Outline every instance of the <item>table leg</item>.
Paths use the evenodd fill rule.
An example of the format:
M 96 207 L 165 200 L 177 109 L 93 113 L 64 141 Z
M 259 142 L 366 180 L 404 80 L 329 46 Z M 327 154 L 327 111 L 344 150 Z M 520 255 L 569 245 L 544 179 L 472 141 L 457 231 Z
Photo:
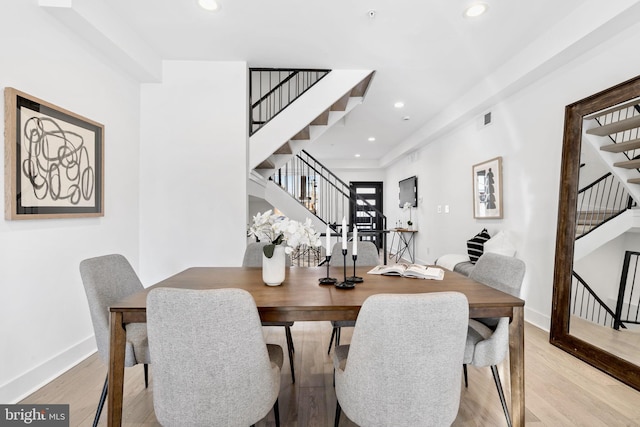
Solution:
M 410 253 L 410 257 L 411 263 L 415 263 L 415 233 L 412 232 L 410 235 L 409 241 L 412 245 L 412 248 Z
M 389 249 L 390 253 L 390 259 L 393 260 L 395 256 L 395 262 L 397 262 L 399 258 L 398 257 L 398 252 L 397 250 L 395 254 L 392 253 L 396 237 L 396 233 L 395 231 L 392 235 L 392 237 L 391 244 Z
M 513 318 L 509 330 L 509 348 L 511 391 L 511 412 L 512 422 L 514 427 L 520 427 L 525 425 L 525 392 L 524 345 L 524 307 L 513 307 Z
M 413 263 L 410 250 L 409 243 L 404 232 L 399 232 L 398 235 L 399 235 L 398 250 L 398 256 L 397 258 L 399 262 L 403 257 L 406 251 L 407 254 L 408 252 L 410 262 Z
M 113 427 L 120 427 L 122 423 L 123 390 L 125 349 L 126 333 L 123 323 L 123 316 L 122 312 L 111 312 L 110 321 L 110 351 L 108 377 L 108 395 L 107 400 L 108 422 L 108 426 Z

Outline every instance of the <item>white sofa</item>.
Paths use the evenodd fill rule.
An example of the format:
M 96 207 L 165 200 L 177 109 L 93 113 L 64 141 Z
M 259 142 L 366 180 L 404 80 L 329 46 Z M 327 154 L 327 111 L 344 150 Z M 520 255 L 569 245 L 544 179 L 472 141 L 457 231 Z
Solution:
M 471 263 L 469 256 L 461 254 L 445 254 L 438 258 L 435 262 L 437 266 L 468 276 L 474 268 L 475 264 Z M 516 248 L 511 242 L 507 232 L 503 231 L 499 231 L 495 235 L 485 242 L 483 252 L 495 253 L 507 256 L 515 256 L 516 252 Z

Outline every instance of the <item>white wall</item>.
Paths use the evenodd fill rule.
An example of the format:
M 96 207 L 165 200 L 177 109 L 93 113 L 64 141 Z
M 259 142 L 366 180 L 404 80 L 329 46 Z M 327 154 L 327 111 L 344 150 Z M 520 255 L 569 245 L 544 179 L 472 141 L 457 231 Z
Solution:
M 53 378 L 94 351 L 95 344 L 86 300 L 77 265 L 83 258 L 116 252 L 122 253 L 130 259 L 135 268 L 138 264 L 138 231 L 139 95 L 138 84 L 106 64 L 104 60 L 50 15 L 37 7 L 35 1 L 5 0 L 0 3 L 0 86 L 15 88 L 101 123 L 105 125 L 105 216 L 101 218 L 7 221 L 0 222 L 0 403 L 14 402 L 32 390 Z M 4 181 L 4 173 L 0 173 L 0 180 Z
M 385 177 L 384 170 L 378 168 L 374 169 L 366 168 L 368 169 L 339 169 L 331 168 L 332 172 L 348 185 L 352 181 L 383 181 Z M 396 191 L 395 197 L 397 197 L 397 193 Z M 386 193 L 385 196 L 386 199 Z
M 621 235 L 597 249 L 578 261 L 574 262 L 574 269 L 609 307 L 614 310 L 616 305 L 625 254 L 625 251 L 636 251 L 640 250 L 640 234 L 636 231 L 632 231 Z M 632 272 L 635 265 L 631 265 Z
M 140 164 L 141 183 L 140 200 L 140 273 L 143 283 L 149 285 L 191 266 L 240 265 L 246 244 L 247 186 L 247 66 L 244 62 L 213 62 L 165 61 L 163 68 L 163 82 L 158 84 L 143 84 L 141 91 L 141 149 L 143 153 Z
M 254 217 L 259 213 L 263 213 L 266 211 L 275 209 L 270 203 L 269 204 L 266 200 L 255 197 L 249 197 L 249 204 L 247 220 L 247 228 L 251 226 Z
M 615 306 L 625 252 L 625 250 L 636 250 L 627 248 L 628 239 L 628 235 L 636 237 L 635 242 L 632 240 L 631 248 L 638 248 L 637 244 L 638 242 L 636 233 L 625 233 L 602 246 L 583 258 L 574 262 L 574 271 L 578 273 L 595 292 L 601 298 L 609 304 L 609 301 L 615 301 L 609 307 L 615 310 Z
M 431 262 L 440 255 L 448 253 L 466 253 L 466 241 L 485 226 L 491 234 L 502 229 L 509 231 L 518 249 L 518 256 L 526 262 L 527 268 L 523 289 L 526 319 L 548 330 L 551 310 L 556 227 L 564 110 L 566 105 L 635 76 L 640 68 L 640 57 L 627 54 L 640 44 L 640 34 L 635 26 L 597 48 L 492 107 L 493 123 L 483 129 L 475 118 L 413 154 L 405 157 L 388 168 L 385 191 L 388 195 L 395 189 L 399 180 L 414 174 L 418 176 L 419 198 L 424 199 L 417 209 L 420 225 L 417 240 L 417 256 L 420 262 Z M 472 213 L 471 166 L 498 156 L 503 156 L 504 218 L 500 220 L 475 220 Z M 450 214 L 436 213 L 437 205 L 450 205 Z M 385 204 L 389 212 L 396 208 L 390 199 Z

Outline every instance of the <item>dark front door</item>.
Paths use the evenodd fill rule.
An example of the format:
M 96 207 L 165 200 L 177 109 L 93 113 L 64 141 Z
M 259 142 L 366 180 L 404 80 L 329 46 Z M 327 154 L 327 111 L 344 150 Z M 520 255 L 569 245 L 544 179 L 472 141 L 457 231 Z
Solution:
M 383 182 L 350 182 L 351 193 L 358 196 L 356 204 L 352 203 L 350 207 L 350 216 L 352 223 L 356 224 L 359 232 L 363 232 L 360 239 L 373 241 L 379 248 L 382 248 L 382 235 L 374 233 L 363 233 L 366 232 L 372 232 L 384 230 L 384 223 L 381 215 L 383 207 Z

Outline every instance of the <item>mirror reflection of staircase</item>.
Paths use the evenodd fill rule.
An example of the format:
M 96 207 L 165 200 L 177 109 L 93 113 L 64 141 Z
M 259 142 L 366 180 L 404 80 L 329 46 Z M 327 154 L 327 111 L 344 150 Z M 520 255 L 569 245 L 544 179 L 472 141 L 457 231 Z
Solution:
M 631 233 L 623 242 L 633 242 L 640 229 L 640 209 L 636 206 L 640 196 L 640 136 L 640 101 L 635 99 L 583 117 L 583 125 L 580 185 L 577 200 L 576 233 L 574 249 L 574 268 L 572 284 L 570 328 L 571 334 L 636 364 L 640 366 L 640 253 L 635 250 L 623 250 L 611 242 Z M 619 269 L 619 280 L 608 280 L 604 285 L 596 278 L 585 280 L 583 276 L 590 275 L 598 278 L 598 267 L 603 270 Z M 595 267 L 589 256 L 598 251 L 606 251 L 609 260 Z M 620 266 L 611 262 L 613 250 L 622 251 L 616 258 L 623 259 Z

